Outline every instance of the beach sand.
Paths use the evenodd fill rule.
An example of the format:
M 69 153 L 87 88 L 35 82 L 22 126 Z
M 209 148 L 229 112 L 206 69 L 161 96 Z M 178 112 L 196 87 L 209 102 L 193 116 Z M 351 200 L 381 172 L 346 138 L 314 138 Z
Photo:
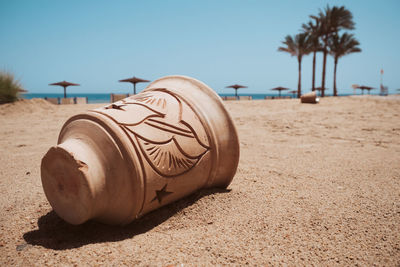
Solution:
M 239 134 L 241 154 L 237 173 L 227 190 L 205 190 L 151 213 L 124 227 L 109 226 L 91 222 L 78 226 L 68 225 L 53 212 L 43 192 L 40 177 L 40 161 L 47 150 L 56 143 L 58 134 L 64 122 L 71 116 L 103 104 L 56 106 L 37 99 L 0 106 L 0 228 L 0 265 L 44 266 L 69 265 L 89 266 L 104 265 L 229 265 L 311 265 L 333 266 L 360 265 L 400 266 L 400 97 L 332 97 L 322 99 L 319 105 L 300 104 L 298 100 L 231 101 L 225 103 L 233 118 Z

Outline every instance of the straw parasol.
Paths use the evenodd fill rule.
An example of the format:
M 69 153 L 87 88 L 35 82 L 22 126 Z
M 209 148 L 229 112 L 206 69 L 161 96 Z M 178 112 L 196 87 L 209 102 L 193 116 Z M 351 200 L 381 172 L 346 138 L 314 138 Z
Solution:
M 368 92 L 373 89 L 377 89 L 376 88 L 368 86 L 360 85 L 362 86 L 358 86 L 357 89 L 361 89 L 362 91 L 362 96 L 364 94 L 364 90 L 368 90 Z
M 377 88 L 369 87 L 364 89 L 368 91 L 368 94 L 370 94 L 370 91 L 375 89 Z
M 289 90 L 289 88 L 282 87 L 278 86 L 280 87 L 276 87 L 269 90 L 272 90 L 280 92 L 279 93 L 279 97 L 281 97 L 281 91 L 285 90 Z
M 119 82 L 128 82 L 133 84 L 134 90 L 134 94 L 136 94 L 136 84 L 142 82 L 149 82 L 149 80 L 147 80 L 135 77 L 134 75 L 132 78 L 122 79 L 124 80 L 119 80 Z
M 235 89 L 235 95 L 237 98 L 237 90 L 241 88 L 247 88 L 247 86 L 240 85 L 236 84 L 233 85 L 227 86 L 225 87 L 227 88 L 231 88 Z
M 49 84 L 49 85 L 56 86 L 62 86 L 64 89 L 64 98 L 66 98 L 66 88 L 69 86 L 80 86 L 80 84 L 79 84 L 68 82 L 64 80 L 65 81 L 54 83 Z
M 297 93 L 297 90 L 293 90 L 288 92 L 293 95 L 291 96 L 294 98 L 295 98 Z
M 316 87 L 315 90 L 319 91 L 319 95 L 321 96 L 321 92 L 326 90 L 329 88 Z
M 24 89 L 20 88 L 19 90 L 18 88 L 18 93 L 23 94 L 27 93 L 28 91 Z

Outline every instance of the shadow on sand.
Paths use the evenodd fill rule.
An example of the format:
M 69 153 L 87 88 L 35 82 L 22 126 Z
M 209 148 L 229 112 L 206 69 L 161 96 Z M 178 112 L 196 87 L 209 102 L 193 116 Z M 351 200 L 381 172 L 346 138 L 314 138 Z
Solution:
M 226 189 L 217 189 L 216 188 L 199 191 L 183 199 L 177 201 L 154 211 L 140 218 L 125 226 L 112 226 L 90 221 L 78 226 L 71 225 L 62 220 L 53 210 L 39 218 L 38 223 L 39 229 L 25 233 L 23 237 L 28 244 L 37 245 L 56 250 L 62 250 L 76 248 L 92 243 L 113 242 L 131 238 L 136 235 L 144 233 L 152 229 L 167 220 L 175 214 L 185 208 L 190 206 L 203 197 L 213 194 L 220 193 L 225 193 L 231 191 Z

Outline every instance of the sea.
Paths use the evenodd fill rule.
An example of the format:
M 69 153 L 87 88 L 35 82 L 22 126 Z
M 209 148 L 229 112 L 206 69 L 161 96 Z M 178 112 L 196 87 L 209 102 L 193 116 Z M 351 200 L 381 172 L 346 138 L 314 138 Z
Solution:
M 95 94 L 93 93 L 68 93 L 67 97 L 87 97 L 88 99 L 88 103 L 110 103 L 110 94 L 102 93 Z M 63 98 L 63 94 L 61 93 L 25 93 L 27 94 L 22 94 L 23 99 L 42 98 L 55 98 L 60 97 L 58 98 Z M 237 94 L 240 96 L 251 96 L 253 100 L 262 100 L 266 98 L 264 97 L 276 97 L 279 95 L 275 94 L 256 94 L 249 93 L 245 94 Z M 218 94 L 222 97 L 227 96 L 234 96 L 234 94 Z M 283 94 L 280 96 L 295 97 L 294 95 L 281 93 Z M 340 96 L 344 96 L 351 95 L 353 94 L 340 94 Z M 326 96 L 330 96 L 329 94 L 327 95 L 326 93 Z

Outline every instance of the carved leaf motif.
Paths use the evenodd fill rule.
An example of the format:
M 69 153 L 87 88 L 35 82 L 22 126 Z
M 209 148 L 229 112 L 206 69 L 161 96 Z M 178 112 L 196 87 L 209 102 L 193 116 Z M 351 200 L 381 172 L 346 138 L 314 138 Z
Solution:
M 109 106 L 95 111 L 109 116 L 117 122 L 126 130 L 135 136 L 141 150 L 146 158 L 147 161 L 158 174 L 165 177 L 175 177 L 188 171 L 196 165 L 197 163 L 209 149 L 209 140 L 205 129 L 197 114 L 189 105 L 167 89 L 159 88 L 152 91 L 142 93 L 116 102 Z
M 123 100 L 125 104 L 138 104 L 146 106 L 151 109 L 157 112 L 164 114 L 168 116 L 172 115 L 178 112 L 180 108 L 179 100 L 173 95 L 163 91 L 153 91 L 149 92 L 144 92 L 138 95 L 127 98 Z
M 137 139 L 140 145 L 143 153 L 155 171 L 161 175 L 165 177 L 173 177 L 184 173 L 188 171 L 198 162 L 201 157 L 191 157 L 183 152 L 179 145 L 174 138 L 164 143 L 154 143 L 138 138 Z
M 166 109 L 167 105 L 167 100 L 165 96 L 160 94 L 158 96 L 150 93 L 148 93 L 135 97 L 134 99 L 145 104 L 159 107 L 162 109 Z
M 102 108 L 96 110 L 111 117 L 119 123 L 125 125 L 137 125 L 141 123 L 145 120 L 149 118 L 155 117 L 162 118 L 165 114 L 152 109 L 147 106 L 140 103 L 141 102 L 135 103 L 126 104 L 120 101 L 109 106 Z
M 207 151 L 210 148 L 201 143 L 194 133 L 192 129 L 181 123 L 178 123 L 174 125 L 168 124 L 164 122 L 158 118 L 150 118 L 137 125 L 129 126 L 125 126 L 127 130 L 138 136 L 143 139 L 155 143 L 165 143 L 173 138 L 179 146 L 183 152 L 191 157 L 197 157 Z

